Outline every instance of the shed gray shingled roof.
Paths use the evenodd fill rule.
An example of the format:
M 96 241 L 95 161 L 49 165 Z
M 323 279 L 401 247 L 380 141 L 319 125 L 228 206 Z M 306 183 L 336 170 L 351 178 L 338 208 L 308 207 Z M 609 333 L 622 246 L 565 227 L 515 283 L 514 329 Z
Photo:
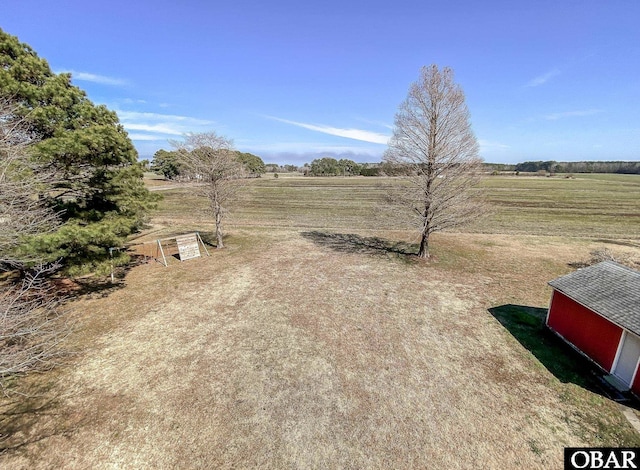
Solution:
M 604 261 L 550 281 L 549 285 L 581 304 L 619 325 L 635 333 L 640 335 L 640 272 L 626 267 L 612 261 Z

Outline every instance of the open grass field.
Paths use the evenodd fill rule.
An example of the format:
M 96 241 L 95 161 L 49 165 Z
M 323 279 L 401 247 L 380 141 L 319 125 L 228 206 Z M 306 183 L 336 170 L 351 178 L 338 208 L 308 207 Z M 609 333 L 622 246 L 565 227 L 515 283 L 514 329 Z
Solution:
M 494 177 L 484 180 L 493 214 L 463 232 L 437 234 L 433 240 L 434 261 L 421 262 L 408 254 L 415 249 L 413 235 L 391 223 L 379 208 L 385 186 L 396 182 L 380 178 L 338 178 L 266 177 L 251 181 L 229 214 L 227 248 L 206 257 L 181 263 L 173 259 L 168 268 L 156 263 L 138 265 L 117 285 L 80 295 L 71 303 L 77 326 L 68 346 L 77 352 L 66 365 L 49 374 L 32 377 L 20 386 L 34 398 L 16 397 L 3 403 L 0 468 L 375 468 L 562 468 L 562 447 L 595 445 L 640 446 L 640 438 L 615 403 L 597 392 L 581 361 L 541 328 L 550 293 L 546 282 L 573 269 L 569 264 L 587 259 L 592 249 L 606 247 L 616 254 L 640 257 L 640 177 L 590 177 L 577 179 Z M 135 242 L 198 230 L 206 236 L 212 229 L 205 202 L 194 197 L 191 188 L 155 182 L 165 196 L 149 227 Z
M 571 180 L 558 176 L 552 178 L 538 177 L 489 176 L 482 183 L 492 210 L 488 216 L 463 229 L 467 232 L 533 235 L 558 235 L 576 237 L 627 239 L 636 242 L 640 236 L 640 175 L 608 175 L 581 175 Z M 390 230 L 398 228 L 381 209 L 386 188 L 399 182 L 392 178 L 307 178 L 299 176 L 274 178 L 270 175 L 250 182 L 236 203 L 231 205 L 230 227 L 334 228 L 340 230 Z M 195 220 L 205 222 L 209 220 L 206 201 L 199 199 L 186 189 L 176 189 L 163 192 L 167 197 L 156 219 L 189 225 Z
M 496 210 L 492 216 L 471 227 L 485 232 L 545 234 L 559 234 L 576 237 L 625 238 L 638 241 L 640 231 L 640 175 L 587 174 L 570 179 L 557 176 L 552 178 L 540 177 L 490 177 L 485 179 L 484 186 L 487 190 L 489 200 Z

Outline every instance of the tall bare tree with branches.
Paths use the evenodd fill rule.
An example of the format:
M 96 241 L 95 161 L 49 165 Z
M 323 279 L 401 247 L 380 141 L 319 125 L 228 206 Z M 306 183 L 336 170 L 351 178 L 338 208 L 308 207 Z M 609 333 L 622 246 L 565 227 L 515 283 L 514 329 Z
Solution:
M 0 98 L 0 268 L 5 274 L 0 284 L 0 385 L 4 387 L 7 377 L 50 366 L 53 359 L 61 355 L 60 342 L 70 330 L 62 319 L 61 300 L 47 278 L 60 266 L 56 263 L 47 265 L 39 264 L 32 255 L 19 251 L 24 237 L 52 230 L 58 226 L 58 215 L 50 209 L 42 195 L 46 195 L 55 174 L 29 157 L 29 147 L 34 141 L 11 98 Z
M 481 215 L 484 207 L 478 198 L 477 185 L 482 167 L 478 144 L 472 129 L 463 91 L 454 81 L 453 71 L 446 67 L 441 70 L 435 65 L 422 68 L 418 81 L 411 85 L 407 98 L 400 106 L 395 118 L 394 132 L 383 160 L 393 167 L 400 168 L 406 182 L 395 186 L 389 196 L 389 204 L 402 206 L 405 210 L 393 211 L 397 214 L 410 214 L 409 219 L 420 228 L 420 239 L 418 257 L 429 258 L 429 238 L 432 233 L 461 225 Z
M 51 210 L 42 196 L 53 181 L 55 176 L 52 170 L 29 157 L 28 148 L 35 142 L 23 118 L 17 114 L 17 106 L 4 96 L 0 101 L 0 264 L 17 266 L 24 262 L 28 254 L 18 254 L 14 251 L 20 244 L 23 237 L 52 230 L 58 226 L 58 215 Z
M 199 184 L 195 187 L 196 192 L 208 199 L 215 221 L 215 232 L 217 248 L 220 249 L 224 247 L 223 236 L 223 220 L 227 212 L 226 203 L 235 196 L 242 183 L 245 172 L 243 165 L 235 156 L 232 140 L 213 132 L 186 134 L 183 142 L 171 141 L 172 145 L 179 150 L 179 159 L 184 169 L 184 173 Z

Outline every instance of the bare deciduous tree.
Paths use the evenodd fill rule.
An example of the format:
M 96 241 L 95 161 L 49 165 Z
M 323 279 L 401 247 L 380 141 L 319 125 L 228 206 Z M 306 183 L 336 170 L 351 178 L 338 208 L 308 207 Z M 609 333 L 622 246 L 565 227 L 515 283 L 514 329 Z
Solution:
M 407 98 L 401 105 L 395 119 L 395 128 L 384 158 L 386 163 L 402 168 L 406 182 L 395 186 L 389 198 L 391 204 L 405 207 L 405 211 L 394 211 L 406 214 L 406 207 L 411 213 L 410 219 L 419 226 L 420 234 L 419 257 L 429 258 L 429 238 L 432 233 L 461 225 L 482 214 L 483 210 L 475 189 L 479 180 L 482 162 L 478 154 L 478 143 L 472 131 L 463 91 L 454 81 L 453 71 L 449 68 L 440 69 L 435 65 L 422 68 L 419 80 L 411 85 Z
M 208 199 L 214 216 L 217 248 L 223 248 L 223 219 L 227 212 L 226 204 L 237 192 L 244 176 L 244 170 L 243 166 L 234 153 L 232 141 L 213 132 L 186 134 L 183 142 L 172 141 L 171 144 L 180 151 L 180 159 L 186 174 L 195 181 L 201 183 L 196 186 L 196 192 Z
M 25 236 L 42 233 L 58 226 L 58 217 L 46 204 L 41 195 L 47 192 L 53 173 L 31 159 L 28 150 L 33 141 L 23 121 L 18 115 L 16 107 L 9 98 L 0 98 L 0 269 L 8 274 L 0 284 L 0 385 L 4 386 L 7 377 L 32 370 L 50 366 L 53 359 L 61 354 L 59 344 L 69 330 L 63 320 L 60 305 L 61 300 L 46 278 L 60 266 L 56 263 L 27 268 L 27 263 L 33 264 L 35 260 L 29 254 L 17 251 Z M 21 270 L 24 276 L 12 276 L 8 271 Z
M 48 207 L 41 195 L 45 193 L 54 178 L 54 171 L 28 157 L 28 147 L 34 143 L 23 118 L 18 116 L 16 105 L 7 98 L 0 98 L 0 263 L 14 267 L 24 262 L 27 255 L 23 253 L 16 260 L 17 255 L 14 251 L 24 236 L 50 231 L 59 225 L 57 214 Z
M 46 277 L 60 267 L 55 263 L 46 266 L 40 265 L 28 271 L 23 279 L 17 282 L 6 281 L 0 290 L 0 385 L 4 388 L 6 379 L 17 374 L 22 374 L 30 371 L 47 369 L 55 364 L 55 359 L 65 354 L 60 342 L 70 333 L 70 326 L 67 322 L 61 307 L 62 299 Z

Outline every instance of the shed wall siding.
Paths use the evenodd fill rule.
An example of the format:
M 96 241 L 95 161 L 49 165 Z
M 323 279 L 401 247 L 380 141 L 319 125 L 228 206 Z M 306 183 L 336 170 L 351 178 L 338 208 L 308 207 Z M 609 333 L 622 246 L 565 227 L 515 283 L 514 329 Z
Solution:
M 554 291 L 547 322 L 549 326 L 606 370 L 611 371 L 623 330 L 616 325 L 571 299 L 558 291 Z
M 631 389 L 635 394 L 636 396 L 640 397 L 640 369 L 636 374 L 634 381 L 631 387 Z

